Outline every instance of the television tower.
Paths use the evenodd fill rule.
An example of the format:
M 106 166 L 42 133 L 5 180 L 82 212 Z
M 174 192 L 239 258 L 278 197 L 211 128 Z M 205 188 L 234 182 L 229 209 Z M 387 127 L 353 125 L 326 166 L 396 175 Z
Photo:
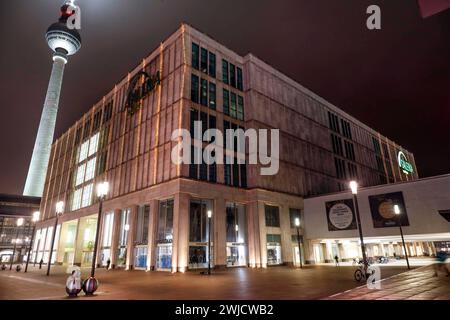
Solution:
M 33 196 L 42 197 L 44 186 L 53 139 L 63 76 L 65 65 L 68 61 L 68 56 L 76 53 L 81 48 L 81 37 L 78 31 L 74 28 L 70 29 L 67 25 L 69 18 L 77 12 L 73 9 L 75 6 L 73 0 L 66 0 L 61 9 L 61 14 L 58 22 L 51 24 L 45 35 L 48 46 L 53 50 L 53 64 L 45 100 L 30 164 L 23 194 L 27 196 Z

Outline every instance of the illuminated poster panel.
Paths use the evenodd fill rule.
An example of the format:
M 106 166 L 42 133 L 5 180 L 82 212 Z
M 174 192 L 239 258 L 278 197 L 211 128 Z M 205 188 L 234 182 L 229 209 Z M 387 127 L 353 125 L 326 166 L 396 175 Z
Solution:
M 352 199 L 343 199 L 341 200 L 331 201 L 325 203 L 327 216 L 328 226 L 329 231 L 351 230 L 357 228 L 356 224 L 356 220 L 354 212 L 353 201 Z
M 369 196 L 369 201 L 370 207 L 374 228 L 394 227 L 398 227 L 398 221 L 400 221 L 402 226 L 409 226 L 409 222 L 402 192 L 396 192 L 390 193 Z M 394 205 L 398 205 L 400 209 L 400 214 L 397 216 L 394 211 Z

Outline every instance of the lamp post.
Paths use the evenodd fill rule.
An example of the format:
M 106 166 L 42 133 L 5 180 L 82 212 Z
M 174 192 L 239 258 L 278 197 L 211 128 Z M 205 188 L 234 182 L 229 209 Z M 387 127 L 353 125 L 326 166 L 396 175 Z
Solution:
M 36 222 L 39 220 L 40 212 L 37 211 L 33 213 L 32 219 L 33 225 L 33 229 L 31 239 L 29 246 L 27 255 L 27 259 L 25 269 L 24 271 L 26 274 L 28 266 L 30 258 L 30 256 L 33 244 L 35 231 L 36 227 Z
M 14 244 L 11 261 L 10 264 L 10 270 L 12 270 L 12 265 L 13 265 L 16 248 L 18 240 L 20 228 L 23 224 L 24 223 L 24 219 L 22 218 L 18 218 L 16 222 L 17 228 L 16 237 L 14 243 Z
M 98 286 L 98 282 L 95 276 L 95 271 L 97 254 L 100 228 L 102 220 L 102 208 L 103 202 L 108 192 L 109 188 L 109 185 L 107 181 L 97 184 L 97 195 L 99 199 L 99 210 L 97 224 L 94 248 L 91 269 L 91 274 L 89 278 L 84 281 L 83 285 L 83 289 L 86 295 L 91 295 L 97 290 Z
M 362 254 L 363 258 L 364 266 L 367 267 L 367 259 L 363 237 L 363 234 L 361 224 L 361 220 L 360 216 L 358 203 L 357 196 L 358 185 L 356 181 L 352 181 L 350 182 L 350 186 L 353 196 L 353 200 L 355 208 L 356 217 L 359 234 L 361 246 Z
M 410 266 L 408 257 L 407 250 L 404 239 L 401 222 L 400 219 L 400 215 L 401 213 L 399 205 L 395 204 L 397 205 L 394 205 L 394 213 L 396 214 L 397 218 L 397 222 L 399 226 L 402 242 L 403 247 L 405 252 L 405 256 L 407 264 L 408 269 L 410 270 Z
M 211 273 L 211 235 L 211 225 L 212 211 L 210 210 L 207 211 L 208 221 L 208 275 L 212 274 Z
M 63 213 L 64 209 L 64 202 L 62 201 L 60 201 L 56 203 L 56 213 L 55 222 L 53 230 L 51 245 L 48 262 L 47 271 L 46 275 L 49 276 L 50 274 L 51 261 L 52 257 L 54 244 L 56 233 L 57 226 L 59 215 L 60 217 Z
M 298 244 L 299 256 L 300 268 L 302 268 L 302 263 L 301 246 L 300 235 L 299 231 L 300 225 L 300 218 L 298 217 L 295 218 L 295 223 L 297 234 L 297 240 Z

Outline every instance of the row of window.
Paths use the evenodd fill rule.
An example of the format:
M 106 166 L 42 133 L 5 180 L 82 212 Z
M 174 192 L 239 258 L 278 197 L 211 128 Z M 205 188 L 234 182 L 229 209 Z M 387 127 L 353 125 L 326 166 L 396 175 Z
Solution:
M 215 111 L 216 108 L 216 86 L 213 82 L 209 82 L 205 79 L 201 78 L 201 80 L 197 75 L 191 74 L 191 100 L 196 103 L 200 103 L 201 105 L 208 106 Z
M 280 227 L 280 220 L 279 207 L 277 206 L 265 205 L 265 225 L 268 227 Z M 296 227 L 295 222 L 296 218 L 300 219 L 301 218 L 300 211 L 299 209 L 291 208 L 289 208 L 290 225 L 291 229 Z
M 193 68 L 199 70 L 204 73 L 212 77 L 216 78 L 216 55 L 204 48 L 200 48 L 198 44 L 192 42 L 192 59 L 191 63 Z
M 232 92 L 230 92 L 226 89 L 223 89 L 223 110 L 224 114 L 228 115 L 233 118 L 240 120 L 244 120 L 244 101 L 243 97 Z
M 226 84 L 228 84 L 237 89 L 243 91 L 243 76 L 242 69 L 238 67 L 224 59 L 222 59 L 222 81 Z
M 91 127 L 91 121 L 90 119 L 85 122 L 84 131 L 82 127 L 77 128 L 75 136 L 75 145 L 77 145 L 83 140 L 87 139 L 91 134 L 91 129 L 94 134 L 100 127 L 101 121 L 103 124 L 110 120 L 112 116 L 113 105 L 114 101 L 112 100 L 106 104 L 104 108 L 97 111 L 94 115 L 93 126 Z M 102 113 L 103 115 L 103 121 L 102 118 Z
M 357 165 L 349 162 L 346 163 L 346 161 L 342 159 L 336 157 L 334 158 L 335 162 L 336 174 L 338 179 L 344 179 L 348 180 L 353 179 L 358 179 Z
M 349 122 L 343 119 L 341 119 L 341 128 L 340 128 L 339 124 L 339 120 L 338 116 L 330 111 L 328 111 L 329 128 L 333 131 L 339 134 L 341 134 L 341 129 L 342 127 L 342 135 L 347 138 L 351 140 L 352 138 L 351 127 Z

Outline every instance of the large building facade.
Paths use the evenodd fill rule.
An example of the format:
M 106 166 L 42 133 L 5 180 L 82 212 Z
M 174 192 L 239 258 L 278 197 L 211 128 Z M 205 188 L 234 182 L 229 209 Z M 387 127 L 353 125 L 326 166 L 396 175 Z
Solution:
M 214 267 L 237 266 L 263 267 L 280 264 L 298 264 L 299 258 L 294 220 L 298 216 L 302 221 L 303 197 L 344 190 L 350 178 L 356 179 L 364 186 L 410 180 L 418 177 L 413 155 L 403 148 L 298 84 L 251 54 L 242 57 L 204 34 L 184 23 L 53 144 L 41 206 L 43 220 L 38 223 L 38 238 L 42 240 L 34 248 L 34 255 L 47 261 L 55 215 L 55 203 L 65 201 L 65 212 L 59 219 L 53 257 L 55 263 L 89 265 L 92 258 L 98 208 L 95 187 L 98 182 L 109 181 L 110 189 L 103 206 L 98 263 L 104 265 L 109 258 L 112 266 L 130 269 L 181 271 L 205 267 L 210 257 Z M 171 139 L 174 129 L 194 131 L 194 121 L 201 121 L 203 129 L 280 129 L 279 170 L 276 175 L 260 175 L 261 164 L 175 164 L 171 159 L 171 152 L 178 142 Z M 232 148 L 225 157 L 238 158 L 238 152 Z M 212 250 L 209 258 L 207 246 L 209 232 L 211 237 Z M 198 141 L 194 148 L 205 148 L 205 142 Z M 210 209 L 213 215 L 209 222 L 207 214 Z

